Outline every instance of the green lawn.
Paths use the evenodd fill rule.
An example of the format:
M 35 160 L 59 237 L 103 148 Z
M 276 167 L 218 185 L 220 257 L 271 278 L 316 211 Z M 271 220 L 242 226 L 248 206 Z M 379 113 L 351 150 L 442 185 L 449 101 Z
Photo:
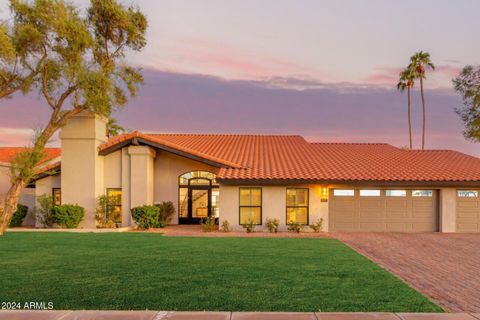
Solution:
M 295 311 L 382 311 L 441 312 L 440 308 L 396 278 L 338 241 L 331 239 L 243 238 L 191 238 L 167 237 L 151 233 L 82 234 L 75 233 L 8 233 L 0 239 L 0 301 L 16 301 L 20 302 L 37 301 L 54 302 L 54 309 L 143 309 L 166 310 L 220 310 Z

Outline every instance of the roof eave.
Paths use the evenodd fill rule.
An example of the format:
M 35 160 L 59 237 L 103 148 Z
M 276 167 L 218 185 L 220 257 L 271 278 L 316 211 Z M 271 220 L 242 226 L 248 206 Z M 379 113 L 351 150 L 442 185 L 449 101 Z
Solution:
M 283 185 L 300 185 L 311 184 L 334 185 L 345 185 L 358 187 L 362 186 L 367 187 L 476 187 L 480 187 L 480 180 L 476 181 L 455 181 L 437 180 L 423 181 L 401 180 L 352 180 L 330 179 L 234 179 L 217 177 L 217 181 L 226 185 L 270 185 L 274 186 Z

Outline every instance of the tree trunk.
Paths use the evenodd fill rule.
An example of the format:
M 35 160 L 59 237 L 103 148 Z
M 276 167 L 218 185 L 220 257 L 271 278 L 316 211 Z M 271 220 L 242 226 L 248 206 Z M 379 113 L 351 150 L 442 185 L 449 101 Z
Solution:
M 16 180 L 12 185 L 7 193 L 3 209 L 3 215 L 1 221 L 0 231 L 0 235 L 3 235 L 9 224 L 10 220 L 17 209 L 17 206 L 20 195 L 25 185 L 22 180 Z
M 423 80 L 421 77 L 420 80 L 421 97 L 422 103 L 423 116 L 422 135 L 422 150 L 426 149 L 425 148 L 425 140 L 426 122 L 426 110 L 424 94 L 423 85 Z
M 407 88 L 408 110 L 408 118 L 409 136 L 409 146 L 411 150 L 413 148 L 412 137 L 412 133 L 411 114 L 411 96 L 410 87 Z

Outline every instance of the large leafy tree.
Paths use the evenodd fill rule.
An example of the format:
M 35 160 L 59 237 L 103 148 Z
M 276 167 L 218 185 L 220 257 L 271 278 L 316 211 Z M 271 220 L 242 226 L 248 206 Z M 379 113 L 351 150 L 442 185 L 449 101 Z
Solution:
M 411 150 L 413 146 L 412 135 L 411 109 L 411 91 L 414 85 L 414 82 L 416 77 L 415 70 L 409 66 L 399 74 L 399 81 L 397 84 L 397 89 L 401 92 L 407 91 L 407 116 L 408 120 L 409 140 L 409 147 Z
M 463 102 L 463 106 L 455 109 L 457 113 L 463 121 L 465 128 L 463 132 L 464 136 L 468 139 L 476 142 L 480 142 L 480 67 L 475 68 L 469 65 L 464 67 L 460 74 L 453 80 L 454 88 L 456 92 L 462 95 Z
M 407 68 L 414 70 L 416 79 L 419 79 L 420 85 L 420 89 L 422 105 L 422 150 L 425 149 L 425 142 L 426 120 L 426 108 L 424 90 L 424 81 L 426 78 L 426 70 L 430 69 L 434 70 L 435 68 L 430 58 L 430 54 L 426 52 L 420 51 L 414 54 L 410 59 L 410 64 Z
M 107 117 L 117 108 L 124 106 L 130 97 L 137 94 L 138 87 L 144 80 L 139 70 L 127 64 L 124 58 L 127 50 L 140 51 L 146 44 L 145 36 L 147 21 L 144 15 L 134 6 L 125 6 L 114 0 L 91 0 L 90 5 L 85 13 L 65 0 L 10 0 L 11 19 L 0 23 L 0 99 L 5 99 L 20 91 L 24 94 L 37 89 L 50 112 L 50 119 L 34 138 L 33 145 L 16 156 L 11 165 L 11 185 L 4 202 L 0 230 L 2 235 L 16 209 L 20 192 L 37 175 L 36 168 L 44 156 L 44 147 L 55 132 L 63 126 L 69 118 L 83 111 L 88 110 Z

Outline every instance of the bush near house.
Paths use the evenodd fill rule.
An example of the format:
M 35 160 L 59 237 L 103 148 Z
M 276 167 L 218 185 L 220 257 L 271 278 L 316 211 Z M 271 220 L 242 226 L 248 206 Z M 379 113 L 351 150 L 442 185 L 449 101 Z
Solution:
M 96 224 L 97 228 L 115 228 L 116 224 L 115 223 L 115 215 L 114 208 L 111 204 L 111 200 L 105 195 L 100 195 L 97 200 L 97 204 L 95 214 Z
M 212 232 L 218 230 L 218 225 L 214 216 L 209 216 L 209 217 L 202 220 L 201 225 L 203 231 L 206 232 Z
M 308 226 L 314 231 L 312 232 L 318 233 L 322 230 L 323 222 L 323 218 L 319 218 L 316 222 Z
M 288 228 L 288 231 L 296 233 L 300 233 L 303 229 L 304 226 L 298 222 L 290 221 L 287 230 Z
M 35 213 L 37 221 L 44 227 L 52 227 L 54 222 L 52 218 L 52 209 L 55 205 L 53 199 L 53 197 L 49 195 L 44 194 L 38 197 L 37 196 L 37 201 L 38 205 L 35 209 Z
M 159 204 L 153 205 L 147 205 L 136 207 L 131 209 L 132 217 L 138 226 L 138 228 L 143 230 L 151 228 L 162 228 L 166 226 L 170 221 L 172 217 L 175 213 L 175 209 L 173 203 L 168 201 L 169 202 L 163 202 Z
M 170 222 L 176 211 L 175 208 L 174 204 L 170 201 L 165 201 L 160 203 L 155 205 L 155 206 L 159 207 L 160 210 L 159 215 L 159 221 L 160 227 L 164 227 Z
M 13 215 L 9 224 L 9 227 L 17 227 L 21 225 L 28 212 L 28 207 L 24 205 L 19 204 L 18 203 L 16 212 Z
M 268 218 L 266 221 L 266 225 L 270 233 L 276 233 L 278 232 L 278 228 L 280 223 L 279 219 L 276 218 L 272 219 Z
M 76 205 L 68 204 L 64 204 L 59 206 L 52 206 L 52 215 L 51 217 L 53 222 L 58 224 L 63 228 L 76 228 L 82 220 L 84 216 L 84 208 L 80 206 Z

